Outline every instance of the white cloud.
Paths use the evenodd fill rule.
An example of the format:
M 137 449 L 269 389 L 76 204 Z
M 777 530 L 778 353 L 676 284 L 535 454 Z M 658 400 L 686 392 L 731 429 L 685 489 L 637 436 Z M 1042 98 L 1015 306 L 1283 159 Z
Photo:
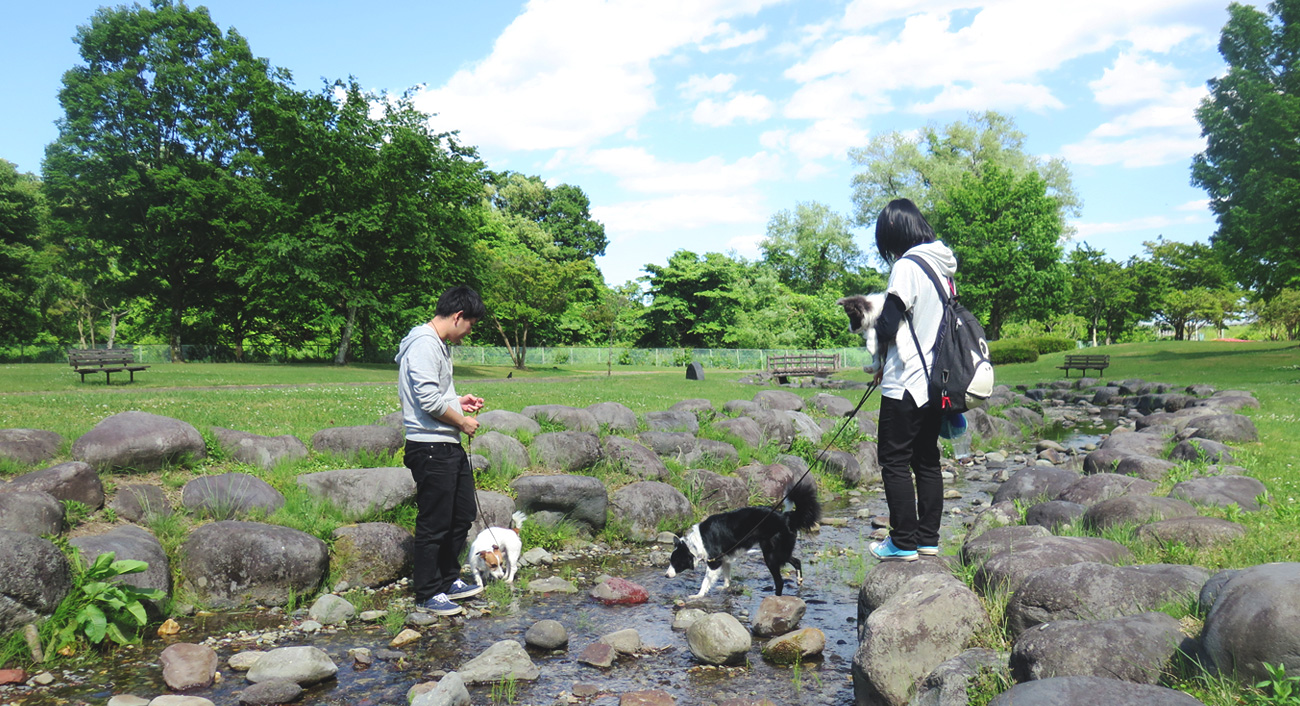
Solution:
M 1148 58 L 1129 52 L 1121 52 L 1116 59 L 1113 66 L 1106 69 L 1101 77 L 1087 84 L 1093 91 L 1096 102 L 1102 105 L 1122 105 L 1147 102 L 1166 91 L 1170 85 L 1181 79 L 1181 72 L 1172 66 L 1156 62 Z
M 1196 137 L 1164 137 L 1153 135 L 1119 140 L 1105 140 L 1089 137 L 1080 142 L 1062 147 L 1062 154 L 1067 160 L 1081 164 L 1096 166 L 1116 164 L 1131 168 L 1157 166 L 1188 159 L 1194 154 L 1204 149 L 1204 140 Z
M 781 177 L 783 173 L 780 157 L 767 152 L 762 152 L 730 162 L 715 156 L 692 162 L 664 162 L 640 147 L 627 147 L 592 151 L 581 158 L 581 163 L 614 176 L 620 187 L 637 193 L 658 194 L 689 193 L 696 194 L 732 194 Z
M 694 122 L 715 127 L 727 126 L 738 120 L 753 122 L 765 120 L 771 116 L 774 110 L 773 102 L 764 96 L 748 92 L 738 94 L 728 100 L 720 102 L 707 98 L 698 104 L 692 115 Z
M 788 136 L 788 144 L 791 152 L 804 162 L 830 157 L 841 160 L 847 159 L 848 148 L 866 144 L 869 132 L 854 121 L 846 118 L 818 120 L 805 130 Z
M 987 109 L 1000 109 L 1023 108 L 1037 112 L 1042 112 L 1048 109 L 1060 109 L 1065 106 L 1046 86 L 1022 83 L 1002 83 L 991 82 L 980 85 L 959 87 L 950 85 L 944 88 L 931 102 L 914 104 L 908 108 L 913 112 L 923 114 L 959 110 L 967 110 L 974 106 L 981 106 Z
M 1175 209 L 1179 211 L 1205 213 L 1209 211 L 1209 199 L 1201 199 L 1184 203 Z
M 758 194 L 750 192 L 738 194 L 696 193 L 681 193 L 661 198 L 630 201 L 593 207 L 592 216 L 605 225 L 608 232 L 616 234 L 615 240 L 631 238 L 645 233 L 670 233 L 720 224 L 757 224 L 766 222 L 768 209 L 764 201 Z
M 754 259 L 758 257 L 762 254 L 761 245 L 766 238 L 766 235 L 745 235 L 731 238 L 727 242 L 727 248 L 748 259 Z
M 693 75 L 684 82 L 678 85 L 678 89 L 681 96 L 689 100 L 694 100 L 705 95 L 729 92 L 736 83 L 737 75 L 729 73 L 722 73 L 711 76 L 699 75 Z
M 717 34 L 721 35 L 716 42 L 700 44 L 700 50 L 706 53 L 714 51 L 730 49 L 759 42 L 767 37 L 767 29 L 763 27 L 745 32 L 741 32 L 732 28 L 726 23 L 720 23 Z
M 1117 222 L 1078 222 L 1074 224 L 1077 229 L 1076 241 L 1083 241 L 1092 237 L 1110 234 L 1161 230 L 1176 226 L 1203 224 L 1207 219 L 1203 216 L 1188 216 L 1177 218 L 1173 218 L 1163 215 L 1155 215 Z

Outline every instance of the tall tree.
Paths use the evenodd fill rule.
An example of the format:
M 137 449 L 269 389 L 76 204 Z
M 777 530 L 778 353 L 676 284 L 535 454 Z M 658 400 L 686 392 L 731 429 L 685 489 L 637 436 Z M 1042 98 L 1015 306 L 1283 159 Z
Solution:
M 505 217 L 518 223 L 514 226 L 523 242 L 540 255 L 555 260 L 588 260 L 604 254 L 608 243 L 603 224 L 591 217 L 589 199 L 580 187 L 567 184 L 549 187 L 538 177 L 508 171 L 493 175 L 489 193 L 491 204 Z
M 1234 3 L 1229 6 L 1229 19 L 1222 31 L 1219 48 L 1229 68 L 1222 76 L 1209 80 L 1209 93 L 1195 113 L 1206 139 L 1206 150 L 1193 158 L 1191 182 L 1207 191 L 1219 227 L 1212 240 L 1239 282 L 1269 297 L 1283 288 L 1300 286 L 1300 145 L 1295 136 L 1300 133 L 1300 0 L 1276 0 L 1268 5 L 1268 13 L 1249 5 Z
M 1069 253 L 1067 260 L 1071 289 L 1070 300 L 1074 313 L 1084 318 L 1088 325 L 1088 334 L 1094 347 L 1098 344 L 1098 334 L 1104 323 L 1108 307 L 1117 299 L 1125 296 L 1124 288 L 1125 282 L 1122 265 L 1106 258 L 1104 253 L 1083 243 Z
M 1173 329 L 1175 340 L 1184 340 L 1189 325 L 1201 322 L 1221 322 L 1233 307 L 1226 303 L 1238 297 L 1227 268 L 1216 250 L 1205 244 L 1165 240 L 1161 238 L 1143 243 L 1151 261 L 1159 275 L 1158 286 L 1161 293 L 1153 309 L 1156 318 Z
M 641 279 L 647 282 L 650 302 L 645 313 L 646 331 L 640 343 L 648 346 L 705 348 L 722 346 L 734 318 L 737 301 L 735 286 L 743 271 L 741 264 L 720 253 L 707 253 L 702 256 L 686 250 L 678 250 L 672 254 L 665 265 L 647 264 L 644 269 L 650 274 Z
M 484 285 L 484 296 L 489 315 L 502 338 L 517 369 L 525 369 L 530 335 L 539 325 L 561 313 L 569 303 L 574 284 L 589 274 L 593 265 L 589 260 L 549 261 L 525 248 L 489 250 L 487 254 L 488 265 Z
M 816 202 L 797 203 L 793 210 L 778 211 L 768 222 L 765 240 L 761 242 L 762 261 L 775 272 L 781 282 L 794 291 L 803 294 L 815 294 L 827 286 L 842 293 L 858 292 L 862 282 L 862 272 L 866 267 L 866 259 L 850 232 L 851 222 L 824 204 Z
M 38 180 L 34 175 L 18 172 L 15 164 L 0 158 L 0 341 L 26 340 L 35 333 L 40 317 L 40 311 L 34 306 L 33 296 L 38 286 L 37 255 L 48 214 Z

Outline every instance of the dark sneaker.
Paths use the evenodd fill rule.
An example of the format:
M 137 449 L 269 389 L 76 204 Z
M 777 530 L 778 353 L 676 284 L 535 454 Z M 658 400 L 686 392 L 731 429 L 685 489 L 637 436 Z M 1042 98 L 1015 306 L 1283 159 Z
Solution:
M 456 615 L 462 613 L 464 609 L 460 606 L 454 603 L 449 600 L 447 594 L 438 594 L 422 602 L 416 604 L 417 609 L 432 613 L 441 616 L 447 616 Z
M 915 561 L 919 558 L 916 550 L 902 550 L 894 546 L 891 538 L 887 538 L 883 541 L 877 542 L 872 542 L 869 546 L 869 550 L 871 554 L 881 561 Z
M 919 555 L 928 556 L 937 556 L 939 553 L 939 547 L 932 545 L 919 545 L 916 550 Z
M 468 584 L 460 579 L 456 579 L 446 593 L 446 597 L 451 600 L 460 600 L 472 597 L 481 594 L 484 589 L 482 586 Z

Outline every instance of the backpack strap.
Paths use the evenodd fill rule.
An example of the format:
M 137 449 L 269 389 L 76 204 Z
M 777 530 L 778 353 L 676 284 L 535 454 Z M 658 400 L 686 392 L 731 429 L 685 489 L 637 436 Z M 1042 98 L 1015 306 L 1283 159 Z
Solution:
M 941 283 L 938 277 L 924 260 L 915 256 L 907 255 L 902 258 L 916 263 L 932 282 L 940 298 L 941 306 L 949 297 Z M 909 331 L 917 349 L 928 385 L 932 379 L 926 360 L 926 355 L 919 343 L 911 313 L 904 312 L 909 324 Z M 952 295 L 956 296 L 954 285 Z
M 929 265 L 924 260 L 917 256 L 907 255 L 902 258 L 913 262 L 917 264 L 932 282 L 938 292 L 941 301 L 945 301 L 951 296 L 956 296 L 955 285 L 948 277 L 949 289 L 945 290 L 938 277 Z

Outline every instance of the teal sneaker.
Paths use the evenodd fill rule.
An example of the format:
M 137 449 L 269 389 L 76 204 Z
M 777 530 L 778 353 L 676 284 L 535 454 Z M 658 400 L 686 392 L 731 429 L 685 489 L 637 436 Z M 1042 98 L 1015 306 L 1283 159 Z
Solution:
M 877 542 L 872 542 L 869 546 L 869 550 L 871 554 L 881 561 L 915 561 L 919 558 L 916 550 L 901 550 L 894 546 L 891 538 L 887 538 L 883 541 Z
M 923 546 L 918 546 L 916 551 L 919 555 L 926 556 L 937 556 L 939 553 L 939 547 L 932 545 L 925 545 Z

